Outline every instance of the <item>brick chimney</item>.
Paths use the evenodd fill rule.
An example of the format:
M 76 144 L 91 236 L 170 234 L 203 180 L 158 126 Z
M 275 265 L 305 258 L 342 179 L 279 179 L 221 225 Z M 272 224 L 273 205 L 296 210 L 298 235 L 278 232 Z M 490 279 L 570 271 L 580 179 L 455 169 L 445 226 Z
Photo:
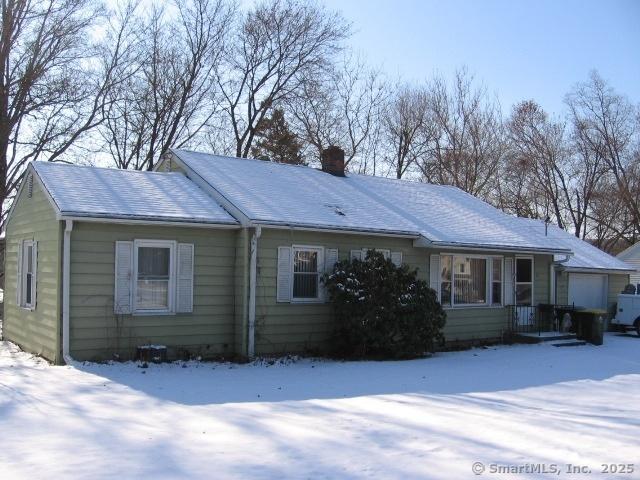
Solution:
M 335 146 L 331 146 L 324 150 L 323 150 L 321 155 L 322 171 L 332 174 L 332 175 L 344 177 L 345 175 L 345 152 L 339 147 Z

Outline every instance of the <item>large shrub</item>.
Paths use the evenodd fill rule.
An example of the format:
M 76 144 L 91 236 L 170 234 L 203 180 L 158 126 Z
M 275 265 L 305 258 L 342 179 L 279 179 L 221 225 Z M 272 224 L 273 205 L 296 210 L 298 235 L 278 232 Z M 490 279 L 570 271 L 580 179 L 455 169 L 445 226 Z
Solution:
M 334 332 L 333 345 L 337 355 L 346 357 L 397 358 L 415 357 L 434 350 L 435 344 L 443 342 L 442 330 L 446 320 L 446 314 L 437 300 L 436 294 L 424 281 L 417 279 L 416 271 L 405 266 L 397 267 L 379 252 L 370 251 L 365 260 L 342 261 L 336 264 L 334 271 L 323 279 L 331 302 L 334 307 L 337 325 Z

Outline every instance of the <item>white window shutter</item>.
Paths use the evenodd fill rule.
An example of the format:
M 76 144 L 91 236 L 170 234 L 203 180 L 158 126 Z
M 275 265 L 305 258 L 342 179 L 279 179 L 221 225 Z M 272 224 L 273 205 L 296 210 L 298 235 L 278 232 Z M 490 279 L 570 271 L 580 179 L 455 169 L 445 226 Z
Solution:
M 514 262 L 514 258 L 505 258 L 504 263 L 504 305 L 514 305 L 515 303 Z
M 130 314 L 132 311 L 132 280 L 133 272 L 133 242 L 127 241 L 116 241 L 115 269 L 115 282 L 114 305 L 114 312 L 117 314 Z
M 395 266 L 400 267 L 402 264 L 402 252 L 391 252 L 390 257 L 392 262 Z
M 324 273 L 328 275 L 328 274 L 332 273 L 335 265 L 338 261 L 338 249 L 325 249 L 324 256 Z M 323 283 L 321 286 L 321 294 L 323 299 L 328 298 L 327 292 Z
M 436 293 L 439 302 L 441 297 L 440 286 L 441 275 L 440 266 L 440 254 L 431 254 L 430 257 L 430 286 Z
M 34 240 L 33 245 L 32 256 L 33 254 L 32 263 L 32 267 L 33 271 L 32 276 L 32 286 L 31 284 L 32 292 L 32 309 L 35 309 L 37 305 L 37 281 L 38 259 L 38 242 Z
M 361 250 L 351 250 L 350 253 L 350 259 L 351 261 L 355 260 L 359 260 L 362 261 L 364 257 L 363 256 L 363 251 Z
M 188 313 L 193 312 L 194 269 L 194 244 L 178 243 L 177 268 L 176 303 L 176 312 L 181 313 Z
M 332 272 L 335 265 L 338 261 L 338 249 L 325 249 L 325 262 L 324 273 L 328 274 Z
M 282 247 L 278 247 L 277 276 L 277 302 L 290 302 L 291 300 L 293 276 L 292 269 L 292 248 L 287 246 Z
M 21 240 L 18 245 L 17 271 L 16 286 L 16 304 L 21 307 L 22 304 L 22 277 L 23 255 L 23 243 Z

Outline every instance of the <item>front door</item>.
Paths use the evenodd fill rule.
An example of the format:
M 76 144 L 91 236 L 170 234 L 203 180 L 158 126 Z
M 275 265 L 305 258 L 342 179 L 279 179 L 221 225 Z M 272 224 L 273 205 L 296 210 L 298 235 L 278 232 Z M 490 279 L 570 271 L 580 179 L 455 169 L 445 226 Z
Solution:
M 516 257 L 515 264 L 515 290 L 517 317 L 519 325 L 528 325 L 533 326 L 535 322 L 535 310 L 533 307 L 533 279 L 534 273 L 532 257 Z

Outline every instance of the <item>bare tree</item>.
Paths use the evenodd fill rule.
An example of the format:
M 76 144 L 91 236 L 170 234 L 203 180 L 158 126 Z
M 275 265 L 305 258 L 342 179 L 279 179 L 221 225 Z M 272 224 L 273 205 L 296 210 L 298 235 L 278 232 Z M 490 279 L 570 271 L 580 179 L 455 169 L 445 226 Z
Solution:
M 508 213 L 521 217 L 543 219 L 547 217 L 549 210 L 549 203 L 544 191 L 531 173 L 531 165 L 528 158 L 516 154 L 515 149 L 511 149 L 506 154 L 499 171 L 495 185 L 495 190 L 490 199 L 491 203 Z
M 487 197 L 492 189 L 506 145 L 499 103 L 490 99 L 485 88 L 473 88 L 473 77 L 465 68 L 456 72 L 453 83 L 450 87 L 441 77 L 435 77 L 429 88 L 429 106 L 432 125 L 432 140 L 426 155 L 421 158 L 418 164 L 426 180 L 434 183 L 454 185 L 471 194 Z
M 382 139 L 386 147 L 384 155 L 397 179 L 402 178 L 412 166 L 416 164 L 420 158 L 424 156 L 427 150 L 433 134 L 431 128 L 432 123 L 429 117 L 429 99 L 427 91 L 420 87 L 405 86 L 398 86 L 392 94 L 384 112 L 382 123 Z
M 224 122 L 230 122 L 236 157 L 247 157 L 250 153 L 258 125 L 273 107 L 297 95 L 307 79 L 322 75 L 328 69 L 334 56 L 342 48 L 342 41 L 349 35 L 349 28 L 339 14 L 329 12 L 318 5 L 297 0 L 266 0 L 254 6 L 241 19 L 224 63 L 219 71 L 218 83 L 223 96 Z
M 0 186 L 0 220 L 4 222 L 9 201 L 14 194 L 27 162 L 34 160 L 60 160 L 83 136 L 102 122 L 100 112 L 110 93 L 120 82 L 119 65 L 126 52 L 121 41 L 121 32 L 101 23 L 104 18 L 101 4 L 90 0 L 2 0 L 2 30 L 0 34 Z M 98 25 L 104 26 L 110 47 L 96 44 L 90 37 L 90 30 Z
M 562 229 L 571 226 L 575 235 L 582 238 L 586 235 L 588 214 L 598 179 L 605 173 L 600 156 L 594 154 L 585 147 L 579 131 L 571 137 L 567 134 L 564 122 L 552 122 L 541 107 L 532 101 L 525 101 L 516 106 L 508 123 L 508 127 L 514 153 L 521 161 L 520 166 L 534 181 L 536 191 L 543 196 L 546 209 L 545 216 L 552 217 Z
M 331 71 L 324 77 L 320 77 L 304 83 L 302 93 L 290 103 L 290 108 L 297 122 L 298 135 L 311 146 L 313 160 L 319 161 L 322 150 L 331 145 L 338 145 L 345 150 L 345 166 L 351 170 L 366 171 L 369 164 L 375 161 L 375 149 L 376 142 L 372 140 L 376 133 L 387 93 L 385 84 L 379 71 L 371 69 L 359 58 L 348 54 L 335 70 Z
M 588 81 L 577 85 L 566 99 L 574 128 L 580 138 L 584 148 L 589 150 L 591 155 L 601 158 L 615 180 L 620 201 L 625 205 L 632 223 L 631 234 L 636 239 L 640 234 L 640 164 L 638 150 L 640 127 L 640 117 L 637 107 L 633 106 L 626 98 L 616 93 L 596 72 L 592 72 Z
M 172 5 L 173 10 L 154 5 L 147 11 L 136 12 L 133 8 L 127 8 L 122 17 L 134 16 L 136 26 L 128 37 L 128 42 L 135 46 L 136 56 L 128 66 L 130 74 L 124 88 L 111 92 L 110 102 L 106 104 L 103 113 L 106 120 L 100 131 L 114 162 L 119 168 L 152 169 L 160 156 L 173 146 L 183 146 L 201 133 L 216 112 L 215 89 L 215 74 L 219 66 L 235 7 L 222 0 L 175 0 Z
M 606 175 L 599 180 L 597 189 L 594 193 L 591 207 L 589 213 L 589 223 L 591 227 L 588 232 L 595 245 L 604 250 L 613 253 L 617 253 L 616 248 L 620 246 L 628 246 L 639 240 L 638 236 L 633 227 L 633 218 L 621 197 L 615 178 L 611 175 Z

